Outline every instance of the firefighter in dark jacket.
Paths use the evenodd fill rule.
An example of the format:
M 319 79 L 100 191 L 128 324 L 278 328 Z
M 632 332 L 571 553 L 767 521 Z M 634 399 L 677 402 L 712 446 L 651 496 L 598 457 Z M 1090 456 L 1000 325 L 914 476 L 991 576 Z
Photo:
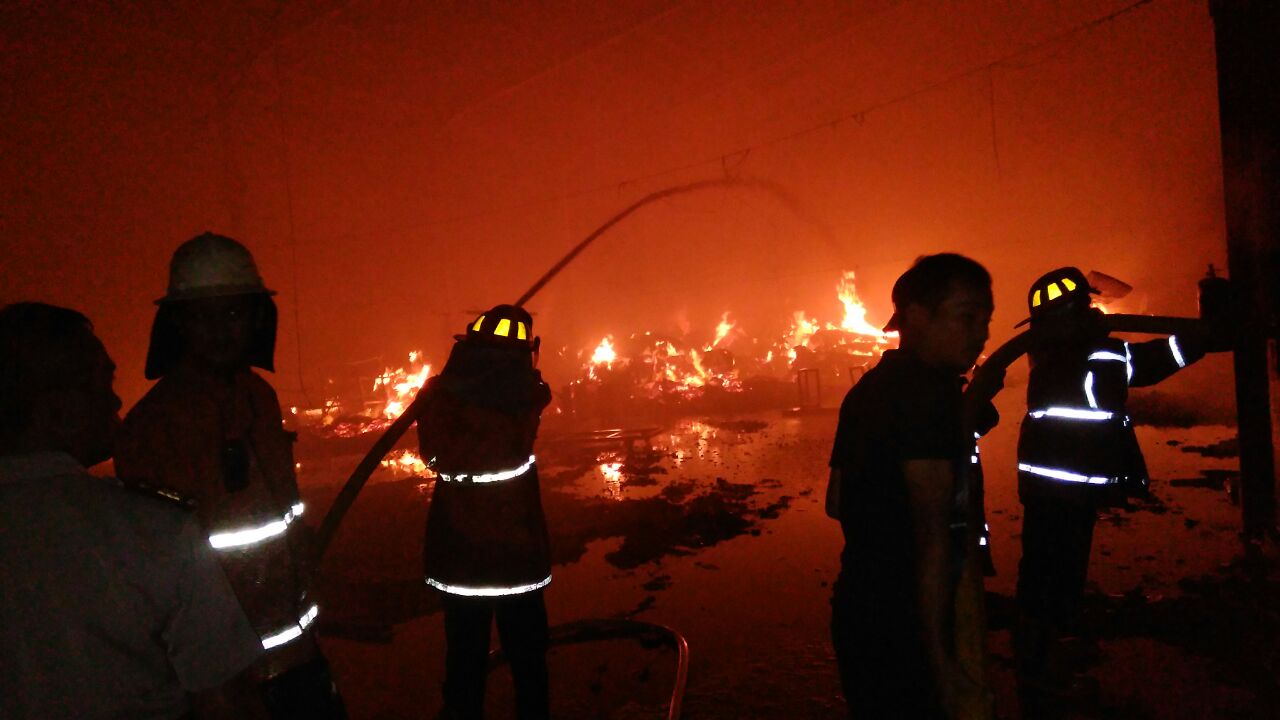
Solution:
M 447 646 L 443 717 L 469 719 L 482 717 L 491 623 L 496 619 L 500 642 L 512 668 L 518 716 L 523 720 L 548 717 L 547 618 L 542 590 L 551 582 L 549 544 L 533 450 L 541 412 L 552 398 L 535 365 L 539 340 L 532 335 L 532 317 L 520 308 L 501 304 L 477 318 L 457 340 L 443 371 L 426 385 L 417 422 L 422 456 L 438 477 L 427 518 L 424 559 L 426 582 L 442 593 Z
M 314 633 L 319 607 L 309 591 L 314 567 L 309 530 L 299 519 L 304 510 L 297 486 L 291 436 L 282 427 L 280 404 L 270 384 L 250 368 L 273 370 L 277 310 L 247 248 L 230 238 L 207 232 L 180 245 L 171 261 L 168 293 L 158 302 L 145 369 L 147 379 L 159 380 L 128 414 L 116 443 L 115 468 L 126 483 L 172 489 L 195 500 L 198 515 L 245 612 L 260 637 L 265 652 L 253 670 L 274 718 L 345 719 L 346 712 Z
M 1128 388 L 1153 385 L 1204 356 L 1204 347 L 1199 338 L 1173 336 L 1135 344 L 1108 336 L 1101 311 L 1091 306 L 1092 289 L 1082 271 L 1068 266 L 1045 274 L 1032 285 L 1028 297 L 1033 347 L 1029 354 L 1028 412 L 1022 423 L 1018 446 L 1018 490 L 1024 510 L 1017 597 L 1020 614 L 1015 640 L 1023 700 L 1058 698 L 1087 693 L 1088 688 L 1064 667 L 1057 651 L 1057 639 L 1072 626 L 1084 590 L 1097 508 L 1124 504 L 1127 498 L 1146 496 L 1148 487 L 1147 470 L 1126 405 Z

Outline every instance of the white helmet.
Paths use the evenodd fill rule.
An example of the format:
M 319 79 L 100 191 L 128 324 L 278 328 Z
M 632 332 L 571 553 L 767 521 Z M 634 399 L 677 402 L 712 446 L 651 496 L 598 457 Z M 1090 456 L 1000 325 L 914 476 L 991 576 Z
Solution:
M 156 300 L 157 304 L 193 299 L 252 294 L 275 295 L 264 284 L 251 254 L 241 243 L 227 237 L 207 232 L 182 244 L 175 252 L 171 260 L 168 290 L 164 297 Z
M 152 327 L 145 369 L 146 379 L 157 379 L 168 373 L 178 361 L 183 349 L 181 334 L 175 322 L 183 301 L 243 295 L 257 296 L 260 308 L 249 358 L 250 365 L 273 372 L 278 312 L 272 297 L 276 293 L 265 287 L 250 253 L 243 245 L 230 238 L 207 232 L 182 244 L 171 259 L 168 293 L 155 302 L 159 306 Z

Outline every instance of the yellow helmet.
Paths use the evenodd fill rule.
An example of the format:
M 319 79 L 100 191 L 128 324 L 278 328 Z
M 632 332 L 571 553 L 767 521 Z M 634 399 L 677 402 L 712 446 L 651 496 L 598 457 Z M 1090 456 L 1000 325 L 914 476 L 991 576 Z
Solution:
M 1089 307 L 1091 302 L 1089 295 L 1096 292 L 1089 284 L 1084 273 L 1077 268 L 1068 266 L 1054 270 L 1042 276 L 1033 283 L 1028 293 L 1028 305 L 1031 316 L 1014 326 L 1019 327 L 1040 318 L 1072 309 L 1083 309 Z
M 505 304 L 496 306 L 477 317 L 467 328 L 465 335 L 458 337 L 469 342 L 506 346 L 532 350 L 536 348 L 536 339 L 533 334 L 531 315 L 522 308 Z

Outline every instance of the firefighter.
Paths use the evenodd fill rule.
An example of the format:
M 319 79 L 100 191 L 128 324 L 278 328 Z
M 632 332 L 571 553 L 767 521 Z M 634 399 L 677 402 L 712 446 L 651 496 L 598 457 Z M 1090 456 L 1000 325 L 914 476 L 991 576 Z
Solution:
M 443 718 L 482 718 L 491 624 L 496 620 L 501 645 L 511 665 L 518 717 L 524 720 L 549 717 L 546 653 L 548 636 L 543 590 L 551 582 L 549 544 L 533 449 L 542 410 L 549 404 L 552 395 L 535 366 L 540 339 L 533 336 L 531 315 L 516 306 L 500 305 L 479 316 L 457 340 L 441 373 L 424 386 L 417 423 L 421 453 L 437 476 L 426 525 L 424 559 L 426 582 L 441 593 L 447 644 Z
M 1087 679 L 1075 677 L 1064 667 L 1057 641 L 1073 624 L 1084 590 L 1097 509 L 1126 503 L 1127 499 L 1147 495 L 1148 474 L 1126 406 L 1128 387 L 1151 386 L 1201 358 L 1206 350 L 1200 338 L 1173 336 L 1135 344 L 1110 337 L 1102 321 L 1102 312 L 1090 304 L 1093 291 L 1081 270 L 1067 266 L 1043 275 L 1028 292 L 1029 318 L 1033 340 L 1027 396 L 1028 412 L 1022 423 L 1017 451 L 1019 496 L 1024 508 L 1017 597 L 1020 614 L 1015 640 L 1019 682 L 1025 703 L 1092 695 Z
M 300 520 L 305 508 L 299 496 L 292 453 L 292 435 L 283 429 L 279 401 L 270 384 L 250 368 L 273 371 L 277 311 L 270 291 L 264 285 L 249 251 L 235 240 L 207 232 L 182 244 L 172 257 L 167 294 L 158 301 L 146 363 L 146 378 L 158 381 L 126 417 L 116 457 L 116 469 L 124 481 L 170 488 L 193 498 L 209 540 L 266 652 L 253 669 L 273 718 L 344 718 L 346 714 L 314 634 L 319 607 L 308 592 L 312 569 L 309 530 Z

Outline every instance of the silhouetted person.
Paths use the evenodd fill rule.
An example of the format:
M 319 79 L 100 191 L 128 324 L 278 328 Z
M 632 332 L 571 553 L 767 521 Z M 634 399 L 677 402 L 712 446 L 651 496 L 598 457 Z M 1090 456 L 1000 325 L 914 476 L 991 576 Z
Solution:
M 959 255 L 945 254 L 923 257 L 896 281 L 892 294 L 895 312 L 887 328 L 900 332 L 900 350 L 890 350 L 848 393 L 842 405 L 831 460 L 827 512 L 841 522 L 845 543 L 832 601 L 832 636 L 850 717 L 876 719 L 981 717 L 990 712 L 982 677 L 971 677 L 962 666 L 955 644 L 957 591 L 961 589 L 973 595 L 981 592 L 981 516 L 967 470 L 973 456 L 974 439 L 962 416 L 962 378 L 983 350 L 993 307 L 990 276 L 980 264 Z M 988 401 L 994 390 L 981 395 Z
M 265 718 L 261 702 L 238 677 L 263 652 L 192 512 L 158 493 L 127 490 L 113 479 L 93 477 L 84 468 L 109 459 L 121 403 L 112 388 L 115 366 L 84 316 L 74 310 L 27 302 L 0 309 L 0 716 L 8 720 L 82 720 L 128 718 L 189 719 L 193 703 L 202 718 Z
M 1110 337 L 1101 312 L 1090 305 L 1092 289 L 1080 269 L 1065 266 L 1040 277 L 1027 292 L 1033 347 L 1029 354 L 1031 368 L 1027 392 L 1028 414 L 1022 423 L 1018 446 L 1018 495 L 1024 507 L 1017 597 L 1020 615 L 1015 637 L 1019 683 L 1025 707 L 1050 706 L 1065 698 L 1083 699 L 1097 690 L 1086 679 L 1073 676 L 1056 651 L 1059 637 L 1074 626 L 1086 580 L 1097 509 L 1147 495 L 1148 472 L 1126 407 L 1128 388 L 1155 384 L 1205 355 L 1202 339 L 1184 336 L 1133 343 Z
M 314 633 L 319 608 L 308 592 L 313 563 L 309 529 L 299 518 L 304 509 L 299 497 L 290 434 L 283 429 L 278 399 L 271 385 L 250 368 L 273 369 L 277 311 L 247 248 L 229 238 L 207 233 L 182 244 L 172 258 L 167 295 L 159 300 L 146 364 L 147 379 L 160 379 L 126 417 L 115 467 L 126 482 L 142 482 L 173 488 L 194 498 L 210 544 L 217 550 L 223 567 L 266 652 L 254 669 L 269 707 L 276 718 L 345 718 L 345 711 Z
M 512 669 L 518 718 L 536 720 L 549 717 L 547 666 L 548 623 L 542 590 L 551 582 L 549 543 L 533 449 L 542 410 L 549 404 L 552 395 L 535 367 L 539 340 L 533 336 L 531 315 L 519 308 L 502 304 L 479 316 L 458 339 L 442 372 L 425 386 L 417 420 L 421 454 L 438 476 L 428 513 L 424 554 L 426 582 L 442 593 L 447 646 L 443 718 L 471 720 L 482 718 L 491 626 L 496 618 L 500 643 Z

